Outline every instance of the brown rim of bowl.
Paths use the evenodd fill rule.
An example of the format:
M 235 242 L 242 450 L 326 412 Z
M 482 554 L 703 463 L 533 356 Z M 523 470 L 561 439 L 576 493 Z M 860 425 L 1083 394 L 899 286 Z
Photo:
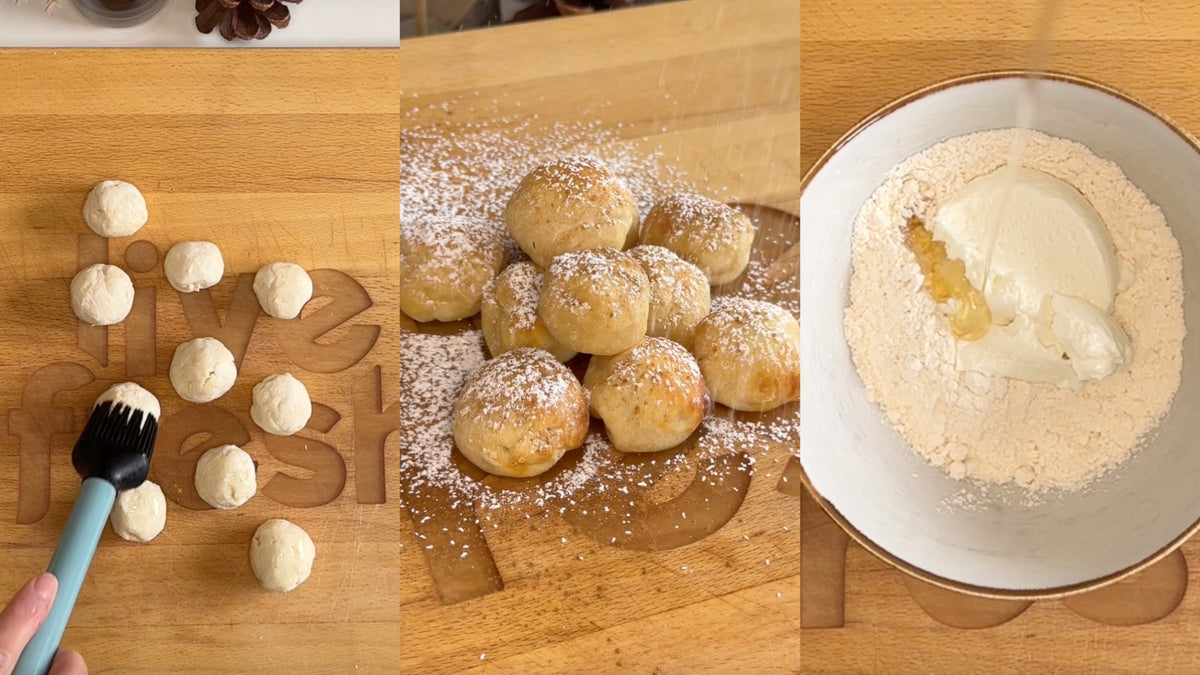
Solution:
M 1053 588 L 1022 590 L 993 588 L 962 583 L 930 573 L 900 559 L 871 540 L 858 530 L 829 502 L 815 490 L 800 461 L 799 473 L 801 482 L 821 508 L 857 543 L 885 562 L 917 579 L 950 590 L 985 598 L 1028 601 L 1058 599 L 1099 589 L 1142 571 L 1163 559 L 1177 549 L 1200 529 L 1200 519 L 1163 547 L 1143 560 L 1119 571 L 1083 582 Z M 955 77 L 932 84 L 905 95 L 883 106 L 857 123 L 820 156 L 801 179 L 801 198 L 810 181 L 830 159 L 857 135 L 880 119 L 921 98 L 956 86 L 990 80 L 1031 76 L 1087 87 L 1109 95 L 1144 111 L 1160 121 L 1200 154 L 1200 143 L 1170 119 L 1117 89 L 1082 77 L 1054 71 L 1002 70 L 981 72 Z

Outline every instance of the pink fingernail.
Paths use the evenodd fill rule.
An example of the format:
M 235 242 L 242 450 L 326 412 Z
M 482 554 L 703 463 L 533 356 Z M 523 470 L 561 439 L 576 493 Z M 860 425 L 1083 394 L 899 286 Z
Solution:
M 44 573 L 35 578 L 34 583 L 34 589 L 38 596 L 44 600 L 48 601 L 55 595 L 57 588 L 57 579 L 52 575 L 48 573 Z

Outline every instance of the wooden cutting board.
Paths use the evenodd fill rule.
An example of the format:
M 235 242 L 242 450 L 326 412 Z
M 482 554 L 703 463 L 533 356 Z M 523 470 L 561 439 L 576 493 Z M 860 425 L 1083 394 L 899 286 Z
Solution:
M 695 474 L 666 477 L 670 488 L 651 493 L 634 485 L 610 485 L 631 490 L 637 511 L 635 543 L 627 544 L 600 516 L 610 502 L 594 498 L 560 514 L 526 503 L 520 508 L 478 509 L 445 501 L 445 509 L 402 519 L 401 575 L 402 668 L 406 672 L 794 672 L 798 667 L 799 485 L 787 468 L 794 446 L 776 442 L 740 481 L 708 486 Z M 445 124 L 448 131 L 477 124 L 511 125 L 516 117 L 536 115 L 541 123 L 594 121 L 646 154 L 658 149 L 714 198 L 768 204 L 784 213 L 758 209 L 759 226 L 778 241 L 797 241 L 798 174 L 798 11 L 792 0 L 731 3 L 712 0 L 674 3 L 597 15 L 414 40 L 400 46 L 405 128 Z M 789 244 L 772 245 L 767 255 L 777 259 Z M 511 481 L 494 484 L 516 490 L 527 489 Z M 680 519 L 679 504 L 695 505 Z M 421 508 L 438 497 L 421 494 Z
M 802 502 L 802 661 L 805 672 L 1119 672 L 1192 673 L 1200 653 L 1194 630 L 1200 604 L 1187 590 L 1200 574 L 1200 542 L 1192 541 L 1150 569 L 1110 587 L 1064 600 L 1033 603 L 973 599 L 910 579 L 857 546 L 807 496 Z M 806 172 L 823 152 L 859 120 L 897 97 L 946 78 L 978 71 L 1024 68 L 1042 3 L 1028 0 L 1005 3 L 1001 21 L 993 4 L 959 0 L 894 0 L 887 2 L 804 2 L 802 13 L 802 166 Z M 1200 108 L 1195 104 L 1200 77 L 1193 64 L 1200 42 L 1200 20 L 1188 3 L 1094 1 L 1062 4 L 1047 67 L 1094 79 L 1120 89 L 1166 115 L 1194 134 L 1200 131 Z
M 398 72 L 395 51 L 70 51 L 0 51 L 5 96 L 0 97 L 0 293 L 5 311 L 0 330 L 0 405 L 7 420 L 0 453 L 0 594 L 5 600 L 28 578 L 46 567 L 79 485 L 69 455 L 96 396 L 113 382 L 136 380 L 158 395 L 164 412 L 151 475 L 168 496 L 167 529 L 150 544 L 128 544 L 106 529 L 63 642 L 83 653 L 93 672 L 396 672 L 399 643 L 398 504 L 396 491 L 398 208 Z M 311 578 L 289 595 L 261 591 L 248 565 L 249 539 L 260 522 L 275 517 L 292 520 L 311 534 L 318 552 Z M 202 334 L 219 337 L 239 359 L 239 380 L 229 393 L 210 405 L 189 405 L 175 395 L 166 375 L 175 346 Z M 101 260 L 128 270 L 137 290 L 134 310 L 124 324 L 107 329 L 81 326 L 71 314 L 68 285 L 77 268 Z M 205 448 L 224 443 L 240 444 L 258 463 L 258 495 L 233 512 L 206 509 L 192 488 L 194 463 Z M 267 437 L 249 418 L 250 391 L 261 377 L 286 370 L 304 381 L 315 404 L 309 427 L 294 437 Z M 133 237 L 105 240 L 90 234 L 81 217 L 82 200 L 93 184 L 108 177 L 132 181 L 146 193 L 150 222 Z M 312 272 L 316 294 L 300 319 L 284 323 L 259 312 L 251 287 L 254 270 L 271 261 L 294 261 Z M 193 238 L 214 241 L 223 251 L 227 276 L 212 290 L 181 296 L 164 279 L 161 262 L 171 244 Z

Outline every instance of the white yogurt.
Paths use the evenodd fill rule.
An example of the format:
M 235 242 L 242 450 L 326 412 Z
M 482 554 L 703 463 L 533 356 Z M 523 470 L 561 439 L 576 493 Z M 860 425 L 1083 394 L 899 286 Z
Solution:
M 930 224 L 935 239 L 945 243 L 948 257 L 964 261 L 969 282 L 983 291 L 995 324 L 983 339 L 959 344 L 956 368 L 1075 388 L 1085 380 L 1099 380 L 1112 374 L 1131 359 L 1132 348 L 1126 335 L 1109 313 L 1118 288 L 1127 285 L 1105 224 L 1088 200 L 1071 185 L 1048 174 L 1023 167 L 1013 171 L 1005 167 L 973 180 L 939 207 Z M 1003 217 L 992 254 L 989 279 L 985 285 L 988 248 L 996 221 L 1003 208 Z

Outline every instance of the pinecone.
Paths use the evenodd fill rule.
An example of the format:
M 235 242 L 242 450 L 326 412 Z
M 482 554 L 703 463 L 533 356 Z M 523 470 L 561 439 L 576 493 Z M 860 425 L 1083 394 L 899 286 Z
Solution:
M 288 26 L 290 19 L 289 9 L 282 3 L 287 2 L 298 4 L 303 0 L 196 0 L 195 8 L 198 13 L 195 19 L 196 26 L 201 33 L 210 34 L 215 27 L 226 40 L 243 39 L 241 40 L 262 39 L 269 35 L 273 27 L 282 29 Z

